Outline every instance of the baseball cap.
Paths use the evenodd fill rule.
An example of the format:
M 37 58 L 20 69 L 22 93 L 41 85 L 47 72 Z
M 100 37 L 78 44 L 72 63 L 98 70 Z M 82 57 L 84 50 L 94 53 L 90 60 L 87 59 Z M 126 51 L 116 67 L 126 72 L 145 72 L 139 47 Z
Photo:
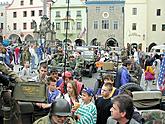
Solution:
M 94 94 L 94 92 L 92 88 L 86 87 L 82 90 L 85 92 L 90 96 L 93 96 Z
M 65 73 L 65 77 L 69 78 L 72 77 L 72 73 L 68 71 L 62 73 L 62 77 L 64 77 L 64 73 Z

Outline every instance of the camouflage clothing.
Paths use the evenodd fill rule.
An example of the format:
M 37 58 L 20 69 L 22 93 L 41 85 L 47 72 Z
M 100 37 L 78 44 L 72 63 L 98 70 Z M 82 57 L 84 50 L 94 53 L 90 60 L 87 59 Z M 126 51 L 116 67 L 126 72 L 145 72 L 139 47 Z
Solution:
M 145 122 L 145 124 L 165 124 L 165 111 L 159 110 L 142 110 L 142 117 L 144 118 Z
M 16 74 L 18 73 L 16 73 L 12 70 L 5 64 L 3 63 L 5 62 L 0 61 L 0 71 L 5 74 L 11 77 L 11 78 L 15 79 L 15 81 L 19 83 L 19 82 L 23 82 L 23 80 L 19 78 L 20 77 Z
M 69 67 L 73 69 L 74 69 L 76 65 L 76 61 L 74 60 L 70 61 L 72 60 L 69 60 Z
M 55 65 L 55 66 L 59 64 L 59 63 L 63 63 L 64 61 L 64 57 L 63 53 L 57 53 L 54 58 L 54 62 L 53 65 Z
M 83 60 L 82 56 L 78 56 L 76 59 L 76 67 L 78 68 L 83 66 L 84 58 Z

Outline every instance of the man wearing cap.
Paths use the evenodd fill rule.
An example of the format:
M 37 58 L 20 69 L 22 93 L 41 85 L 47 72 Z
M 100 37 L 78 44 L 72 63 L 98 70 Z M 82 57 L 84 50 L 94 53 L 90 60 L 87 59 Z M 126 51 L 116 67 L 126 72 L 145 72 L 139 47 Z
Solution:
M 92 97 L 94 96 L 93 89 L 89 88 L 88 89 L 87 87 L 83 89 L 82 92 L 82 104 L 81 102 L 80 107 L 76 110 L 74 114 L 77 120 L 77 122 L 76 120 L 77 124 L 96 124 L 97 114 L 96 106 L 95 105 L 92 101 Z
M 75 123 L 71 117 L 71 109 L 70 105 L 67 101 L 67 100 L 60 98 L 57 99 L 52 103 L 49 114 L 48 115 L 41 118 L 35 121 L 33 124 L 75 124 Z

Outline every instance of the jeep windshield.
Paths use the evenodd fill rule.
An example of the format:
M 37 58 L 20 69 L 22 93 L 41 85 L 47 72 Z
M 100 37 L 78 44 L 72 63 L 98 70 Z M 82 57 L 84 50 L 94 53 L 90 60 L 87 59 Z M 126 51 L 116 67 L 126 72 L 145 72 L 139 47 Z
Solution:
M 83 57 L 86 59 L 93 59 L 94 57 L 94 51 L 83 51 Z

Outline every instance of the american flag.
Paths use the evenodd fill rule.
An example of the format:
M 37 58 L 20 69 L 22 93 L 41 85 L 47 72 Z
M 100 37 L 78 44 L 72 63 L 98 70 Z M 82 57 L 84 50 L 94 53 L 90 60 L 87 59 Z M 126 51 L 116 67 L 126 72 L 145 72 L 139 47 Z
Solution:
M 160 67 L 160 72 L 158 77 L 158 81 L 157 86 L 158 84 L 158 89 L 162 91 L 165 91 L 165 53 Z

